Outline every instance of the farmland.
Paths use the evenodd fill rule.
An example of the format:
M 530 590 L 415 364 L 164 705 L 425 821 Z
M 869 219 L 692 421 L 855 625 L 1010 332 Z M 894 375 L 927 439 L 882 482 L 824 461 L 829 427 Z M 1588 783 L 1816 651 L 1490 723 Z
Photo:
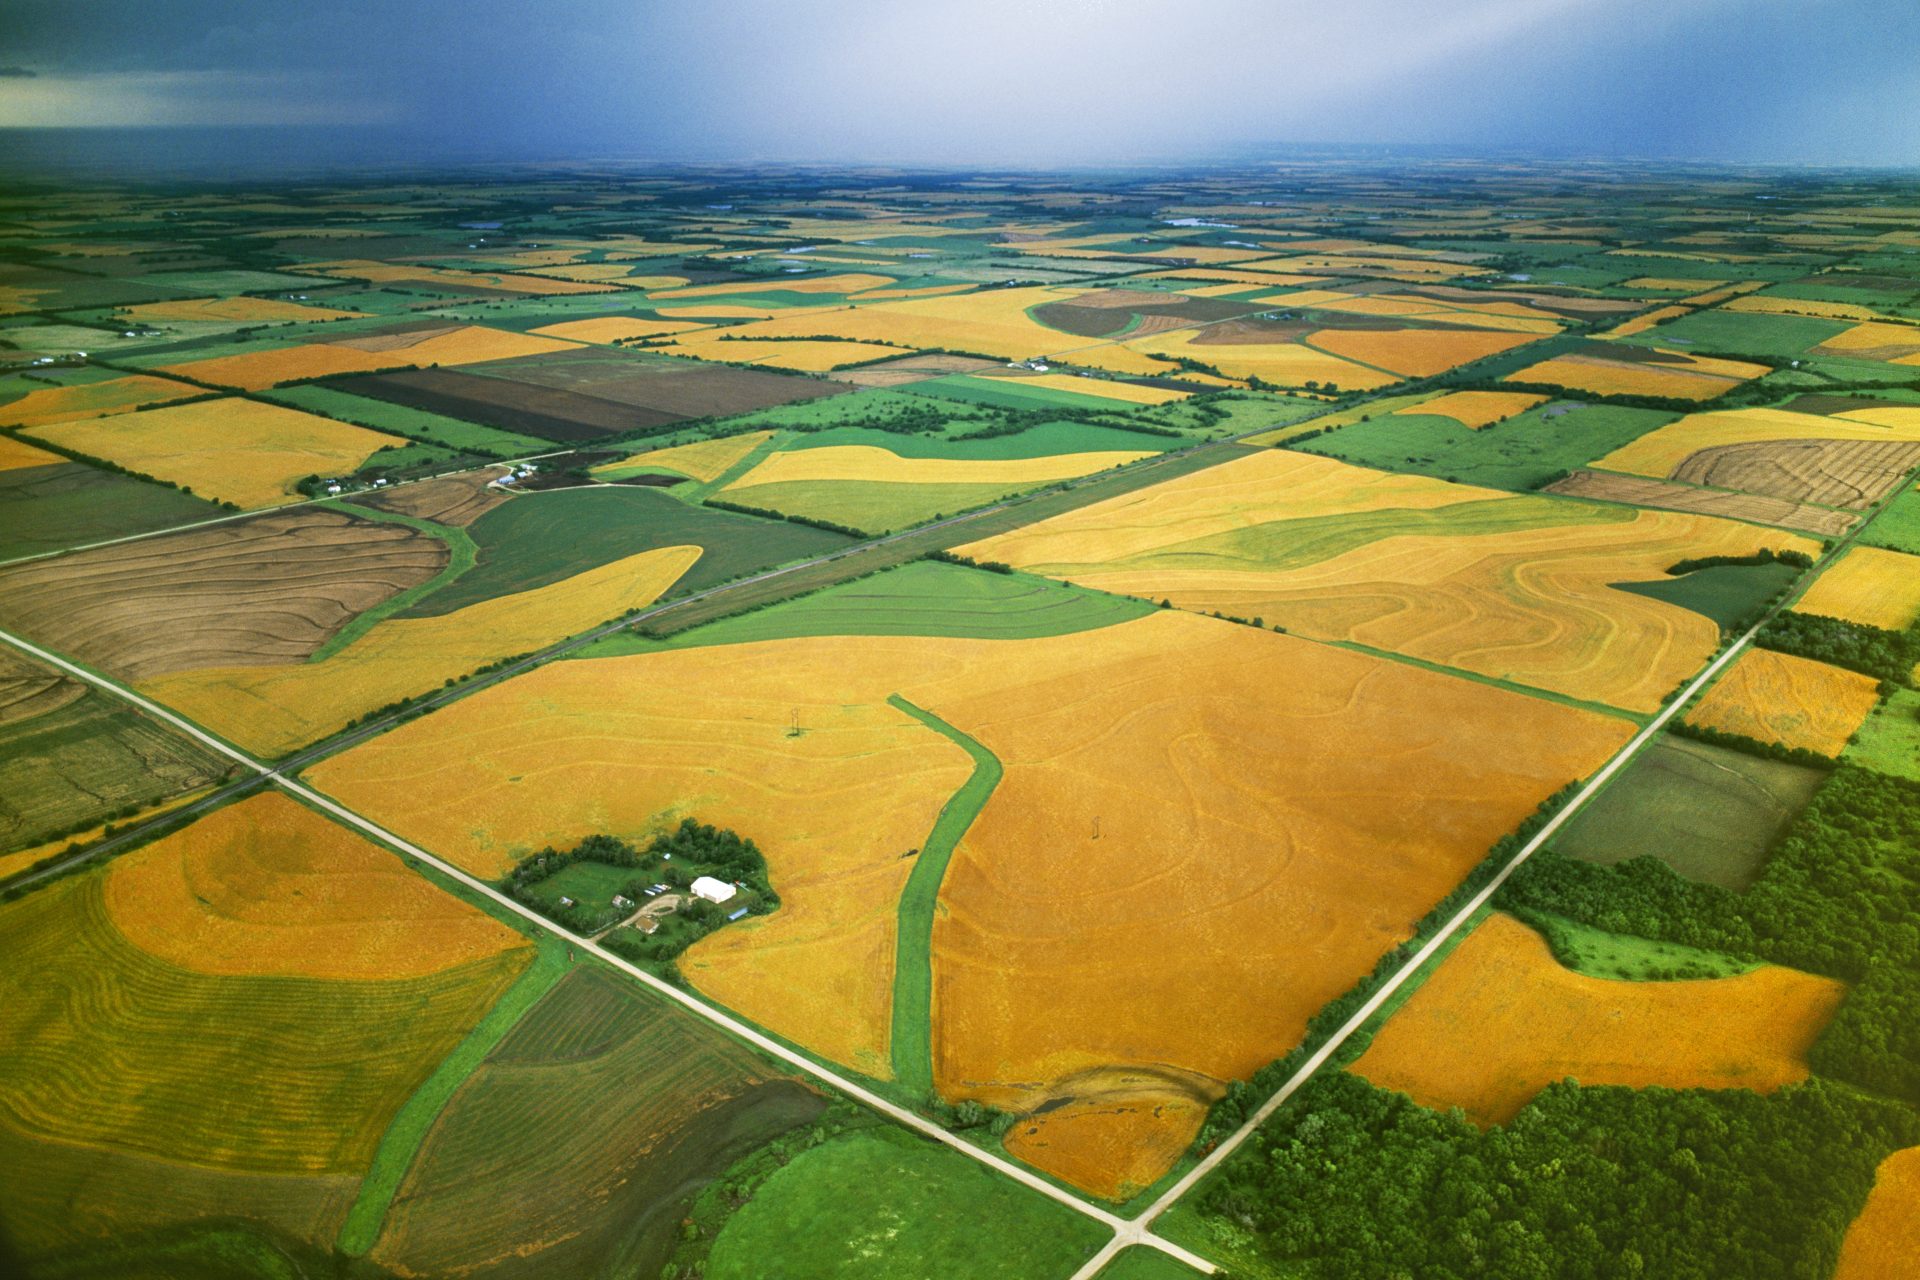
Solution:
M 1806 1078 L 1806 1053 L 1844 995 L 1843 984 L 1777 967 L 1708 980 L 1623 982 L 1589 978 L 1562 967 L 1540 936 L 1505 914 L 1495 914 L 1480 924 L 1379 1031 L 1351 1070 L 1383 1088 L 1396 1090 L 1437 1111 L 1458 1107 L 1479 1125 L 1505 1124 L 1550 1083 L 1572 1077 L 1583 1084 L 1707 1088 L 1745 1087 L 1764 1093 Z
M 1720 629 L 1705 617 L 1614 585 L 1654 579 L 1676 561 L 1702 552 L 1741 555 L 1762 546 L 1758 530 L 1724 521 L 1556 501 L 1386 474 L 1277 450 L 962 549 L 1098 588 L 1236 617 L 1263 619 L 1315 638 L 1354 642 L 1631 710 L 1647 710 L 1715 649 Z M 1789 547 L 1811 545 L 1782 534 Z
M 1704 743 L 1668 739 L 1644 752 L 1556 837 L 1553 847 L 1569 856 L 1605 865 L 1643 856 L 1659 858 L 1690 879 L 1731 888 L 1752 884 L 1772 844 L 1820 783 L 1820 773 L 1800 765 L 1760 759 Z
M 1852 1277 L 1902 1271 L 1920 1110 L 1920 199 L 1897 173 L 1308 148 L 1061 170 L 611 159 L 697 118 L 714 139 L 769 101 L 810 129 L 807 96 L 784 92 L 815 46 L 867 57 L 844 91 L 929 70 L 823 18 L 758 33 L 783 49 L 744 92 L 688 93 L 665 115 L 628 121 L 594 90 L 594 62 L 632 43 L 596 29 L 551 63 L 541 44 L 582 18 L 503 26 L 467 15 L 443 45 L 345 11 L 315 25 L 225 24 L 221 49 L 280 29 L 314 65 L 313 110 L 387 111 L 379 60 L 401 56 L 444 128 L 519 147 L 576 120 L 629 140 L 585 158 L 355 169 L 315 153 L 297 181 L 236 176 L 243 146 L 148 182 L 89 165 L 98 129 L 9 140 L 62 158 L 0 191 L 0 950 L 0 1270 L 46 1280 L 848 1276 L 1170 1280 L 1216 1267 L 1259 1280 L 1450 1276 Z M 1131 96 L 1125 60 L 1068 25 L 1025 73 L 971 83 L 984 112 L 1077 57 L 1130 148 L 1157 144 L 1120 117 L 1189 74 L 1165 56 Z M 1357 43 L 1445 119 L 1448 74 L 1553 93 L 1579 15 L 1514 76 L 1401 65 L 1387 30 Z M 488 115 L 433 60 L 511 37 L 493 83 L 536 74 L 569 100 Z M 93 74 L 23 23 L 0 98 L 17 103 Z M 1081 148 L 1074 121 L 1036 111 L 1015 136 L 961 125 L 953 146 Z M 1283 123 L 1327 49 L 1303 28 L 1275 94 Z M 1598 66 L 1559 107 L 1596 126 L 1619 77 Z M 1222 84 L 1255 16 L 1241 15 L 1201 60 Z M 944 56 L 999 28 L 964 23 L 913 38 Z M 1106 24 L 1138 50 L 1169 48 L 1166 22 Z M 908 127 L 921 92 L 870 124 Z

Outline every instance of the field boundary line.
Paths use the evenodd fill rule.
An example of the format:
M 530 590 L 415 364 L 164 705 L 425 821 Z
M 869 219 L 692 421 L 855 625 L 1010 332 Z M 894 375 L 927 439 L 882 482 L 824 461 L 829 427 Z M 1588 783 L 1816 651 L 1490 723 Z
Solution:
M 138 705 L 255 772 L 292 795 L 392 849 L 429 866 L 535 926 L 535 938 L 544 932 L 568 941 L 683 1008 L 768 1055 L 798 1069 L 899 1124 L 944 1145 L 1042 1195 L 1104 1225 L 1115 1234 L 1108 1249 L 1136 1243 L 1152 1247 L 1204 1273 L 1213 1274 L 1215 1265 L 1179 1245 L 1152 1235 L 1139 1221 L 1130 1221 L 1059 1188 L 1032 1171 L 971 1144 L 944 1128 L 893 1102 L 844 1075 L 642 969 L 585 936 L 573 933 L 471 874 L 391 832 L 315 790 L 206 733 L 191 722 L 144 697 L 1 629 L 0 639 L 54 665 L 85 682 Z

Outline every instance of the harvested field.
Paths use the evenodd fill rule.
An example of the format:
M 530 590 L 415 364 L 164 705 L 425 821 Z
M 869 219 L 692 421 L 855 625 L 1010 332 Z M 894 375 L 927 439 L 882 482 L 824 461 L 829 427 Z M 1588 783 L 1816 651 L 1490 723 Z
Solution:
M 294 501 L 297 481 L 311 474 L 332 475 L 355 472 L 380 449 L 407 445 L 405 439 L 260 401 L 224 398 L 39 428 L 35 434 L 55 445 L 173 483 L 212 499 L 251 509 Z
M 895 283 L 892 277 L 861 273 L 849 273 L 827 276 L 771 276 L 728 283 L 692 286 L 654 294 L 654 298 L 674 300 L 740 294 L 756 294 L 774 292 L 808 294 L 846 294 L 884 287 Z
M 1139 1071 L 1101 1071 L 1054 1084 L 1051 1098 L 1023 1100 L 1046 1109 L 1027 1113 L 1002 1137 L 1008 1153 L 1080 1189 L 1109 1200 L 1124 1200 L 1139 1189 L 1150 1186 L 1185 1154 L 1222 1088 L 1218 1082 L 1205 1077 L 1183 1078 L 1178 1073 Z
M 427 1135 L 393 1203 L 370 1257 L 404 1275 L 552 1276 L 557 1275 L 653 1275 L 666 1263 L 693 1195 L 740 1157 L 820 1112 L 820 1097 L 795 1082 L 773 1079 L 760 1059 L 696 1019 L 608 973 L 583 969 L 571 972 L 520 1022 L 460 1087 Z M 511 1215 L 497 1212 L 503 1194 L 515 1205 Z
M 1847 1233 L 1832 1280 L 1900 1280 L 1910 1274 L 1914 1257 L 1920 1257 L 1920 1148 L 1908 1148 L 1889 1157 L 1879 1165 L 1867 1203 Z
M 1826 340 L 1813 350 L 1820 354 L 1833 354 L 1855 359 L 1876 360 L 1900 364 L 1920 364 L 1920 326 L 1877 322 L 1867 322 L 1856 325 Z
M 36 390 L 0 406 L 0 427 L 36 427 L 115 414 L 146 406 L 206 395 L 206 389 L 169 379 L 147 375 L 133 375 L 94 382 Z
M 226 764 L 192 740 L 65 675 L 9 649 L 0 650 L 0 851 L 32 850 L 58 833 L 73 833 L 116 814 L 124 808 L 145 809 L 216 782 L 227 773 Z M 7 874 L 57 851 L 56 846 L 4 866 Z
M 1794 606 L 1798 611 L 1832 617 L 1892 631 L 1903 631 L 1920 619 L 1920 557 L 1869 546 L 1851 547 L 1840 560 L 1823 571 Z
M 449 561 L 445 543 L 405 526 L 352 517 L 332 510 L 310 507 L 0 569 L 0 618 L 6 626 L 120 679 L 135 682 L 197 668 L 298 663 L 358 615 L 434 577 Z
M 1647 331 L 1666 321 L 1690 314 L 1692 307 L 1677 305 L 1657 308 L 1644 314 L 1625 321 L 1607 330 L 1601 336 L 1608 338 L 1622 338 L 1636 335 Z
M 1792 501 L 1807 501 L 1856 510 L 1867 508 L 1901 485 L 1920 460 L 1920 441 L 1868 441 L 1811 439 L 1723 445 L 1700 450 L 1686 457 L 1670 475 L 1679 482 L 1780 497 Z
M 1838 418 L 1774 409 L 1746 409 L 1690 415 L 1647 434 L 1593 463 L 1599 469 L 1653 477 L 1710 481 L 1723 487 L 1748 487 L 1761 494 L 1797 502 L 1810 501 L 1858 509 L 1894 490 L 1900 480 L 1901 458 L 1920 461 L 1920 410 L 1902 405 L 1882 410 L 1867 409 Z
M 530 333 L 577 342 L 611 344 L 629 340 L 689 332 L 706 327 L 695 322 L 654 320 L 636 316 L 604 316 L 561 322 L 532 329 Z
M 430 883 L 386 850 L 277 791 L 269 790 L 214 811 L 189 826 L 110 863 L 102 890 L 107 914 L 127 942 L 186 971 L 217 976 L 310 978 L 346 981 L 423 978 L 525 946 L 520 934 Z
M 508 492 L 492 485 L 493 481 L 507 474 L 507 468 L 490 467 L 477 470 L 394 487 L 354 497 L 353 501 L 361 505 L 462 529 L 513 496 Z
M 313 343 L 216 357 L 163 366 L 159 372 L 176 374 L 202 383 L 251 391 L 260 390 L 290 381 L 388 368 L 408 362 L 338 344 Z
M 1707 401 L 1743 382 L 1769 372 L 1769 366 L 1737 361 L 1694 356 L 1669 350 L 1595 341 L 1581 346 L 1575 354 L 1558 356 L 1509 374 L 1507 381 L 1550 384 L 1600 395 L 1636 395 Z
M 1277 386 L 1299 387 L 1311 382 L 1352 390 L 1368 390 L 1397 381 L 1396 377 L 1291 340 L 1264 337 L 1245 330 L 1228 330 L 1247 322 L 1231 321 L 1194 333 L 1182 332 L 1126 341 L 1118 349 L 1144 356 L 1159 356 L 1169 360 L 1190 358 L 1237 379 L 1257 377 Z M 1075 362 L 1110 368 L 1100 358 L 1107 349 L 1075 353 Z M 1166 366 L 1149 364 L 1144 368 L 1127 368 L 1121 372 L 1166 372 Z
M 1312 346 L 1356 362 L 1408 377 L 1429 377 L 1533 341 L 1534 335 L 1480 330 L 1433 328 L 1409 328 L 1381 330 L 1329 328 L 1316 331 L 1308 341 Z
M 137 948 L 123 937 L 108 914 L 99 873 L 62 880 L 0 910 L 10 949 L 0 1027 L 11 1050 L 0 1066 L 0 1142 L 29 1159 L 0 1161 L 11 1231 L 20 1220 L 82 1221 L 96 1232 L 152 1223 L 157 1211 L 178 1220 L 257 1211 L 325 1248 L 343 1213 L 352 1182 L 364 1172 L 392 1115 L 529 962 L 525 945 L 422 978 L 350 982 L 295 978 L 217 977 L 185 971 Z M 322 1187 L 285 1187 L 280 1177 L 330 1180 Z
M 751 431 L 656 450 L 634 453 L 624 458 L 593 467 L 593 473 L 603 478 L 614 479 L 628 473 L 662 471 L 682 475 L 701 482 L 713 482 L 773 436 L 772 431 Z
M 1838 757 L 1878 703 L 1878 682 L 1872 677 L 1797 656 L 1761 649 L 1746 650 L 1686 715 L 1687 723 L 1793 748 L 1803 748 L 1828 757 Z
M 682 575 L 702 553 L 698 546 L 683 546 L 641 552 L 539 588 L 476 603 L 439 617 L 386 618 L 323 662 L 198 668 L 141 682 L 139 691 L 171 706 L 249 750 L 276 757 L 339 730 L 354 718 L 404 698 L 418 696 L 498 659 L 535 650 L 653 601 Z
M 68 461 L 62 456 L 36 447 L 13 436 L 0 435 L 0 472 L 62 465 Z
M 1394 411 L 1396 415 L 1436 415 L 1451 418 L 1469 429 L 1479 430 L 1544 403 L 1547 397 L 1531 393 L 1472 391 L 1449 392 Z
M 1608 866 L 1638 856 L 1656 856 L 1688 879 L 1742 891 L 1756 879 L 1775 840 L 1807 803 L 1825 776 L 1823 771 L 1669 736 L 1639 754 L 1555 836 L 1551 847 L 1568 856 Z
M 1657 579 L 1677 559 L 1708 554 L 1742 555 L 1782 541 L 1784 536 L 1712 518 L 1609 509 L 1372 471 L 1305 454 L 1269 451 L 960 548 L 976 558 L 997 560 L 1085 585 L 1229 616 L 1262 619 L 1318 639 L 1347 640 L 1631 710 L 1649 711 L 1719 646 L 1719 626 L 1700 614 L 1616 588 L 1617 583 Z M 1783 541 L 1803 550 L 1814 544 L 1788 536 Z
M 554 338 L 511 332 L 475 325 L 452 325 L 447 328 L 335 340 L 340 344 L 389 357 L 385 364 L 406 363 L 418 366 L 437 365 L 467 365 L 578 349 L 578 344 Z
M 1841 982 L 1771 965 L 1734 977 L 1686 981 L 1620 981 L 1587 977 L 1561 966 L 1541 936 L 1510 916 L 1495 912 L 1458 945 L 1378 1032 L 1351 1070 L 1380 1087 L 1404 1092 L 1424 1106 L 1441 1110 L 1457 1106 L 1481 1126 L 1507 1123 L 1548 1084 L 1570 1077 L 1586 1085 L 1685 1088 L 1745 1088 L 1769 1092 L 1807 1077 L 1806 1055 L 1847 993 Z
M 1823 537 L 1841 537 L 1857 523 L 1858 516 L 1782 498 L 1709 489 L 1657 479 L 1581 469 L 1547 486 L 1545 491 L 1570 496 L 1749 521 L 1791 529 Z

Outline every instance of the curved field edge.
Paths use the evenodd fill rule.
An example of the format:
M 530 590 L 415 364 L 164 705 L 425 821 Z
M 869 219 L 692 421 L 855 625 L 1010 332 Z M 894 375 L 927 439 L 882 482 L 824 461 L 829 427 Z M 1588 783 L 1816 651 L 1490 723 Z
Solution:
M 963 748 L 974 761 L 974 771 L 943 807 L 910 872 L 899 902 L 890 1050 L 894 1076 L 900 1084 L 922 1095 L 933 1089 L 932 1010 L 932 934 L 942 880 L 955 848 L 1004 776 L 1000 761 L 977 741 L 940 718 L 896 694 L 888 697 L 888 703 Z
M 571 962 L 559 938 L 543 934 L 538 941 L 535 959 L 478 1024 L 413 1093 L 390 1122 L 338 1238 L 337 1248 L 358 1257 L 370 1251 L 391 1203 L 428 1132 L 456 1090 L 529 1011 L 566 974 Z
M 430 579 L 407 589 L 354 617 L 308 656 L 308 663 L 319 663 L 337 654 L 385 619 L 404 612 L 473 569 L 479 549 L 465 529 L 445 525 L 426 519 L 366 506 L 355 506 L 329 501 L 317 505 L 353 516 L 378 522 L 403 525 L 442 542 L 449 550 L 448 564 Z

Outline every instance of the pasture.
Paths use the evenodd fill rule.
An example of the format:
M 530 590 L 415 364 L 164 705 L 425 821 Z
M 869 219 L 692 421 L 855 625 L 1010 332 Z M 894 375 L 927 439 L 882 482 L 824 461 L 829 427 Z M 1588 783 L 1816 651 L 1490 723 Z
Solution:
M 1584 1085 L 1684 1088 L 1746 1088 L 1767 1093 L 1807 1077 L 1806 1055 L 1847 992 L 1842 982 L 1768 965 L 1737 976 L 1685 981 L 1620 981 L 1587 977 L 1561 966 L 1541 936 L 1510 916 L 1494 912 L 1475 928 L 1382 1026 L 1349 1070 L 1382 1088 L 1396 1090 L 1437 1111 L 1457 1107 L 1480 1126 L 1508 1123 L 1548 1085 L 1570 1077 Z
M 1740 361 L 1696 356 L 1670 349 L 1596 341 L 1583 344 L 1570 354 L 1558 355 L 1506 375 L 1509 382 L 1546 384 L 1568 390 L 1604 396 L 1641 396 L 1694 401 L 1709 401 L 1769 371 L 1769 366 Z M 1663 336 L 1670 333 L 1670 325 L 1659 330 Z
M 0 562 L 189 524 L 226 514 L 219 506 L 171 487 L 110 472 L 98 467 L 49 455 L 43 464 L 25 454 L 26 465 L 0 468 Z M 24 456 L 15 449 L 6 449 L 7 457 L 18 460 Z
M 1885 774 L 1920 781 L 1920 692 L 1896 688 L 1859 729 L 1859 740 L 1845 750 L 1846 762 L 1859 764 Z
M 1824 775 L 1808 767 L 1764 759 L 1700 742 L 1665 738 L 1644 750 L 1554 836 L 1552 848 L 1575 859 L 1607 865 L 1642 856 L 1657 857 L 1686 878 L 1731 889 L 1745 889 L 1758 877 L 1773 842 L 1813 796 Z

